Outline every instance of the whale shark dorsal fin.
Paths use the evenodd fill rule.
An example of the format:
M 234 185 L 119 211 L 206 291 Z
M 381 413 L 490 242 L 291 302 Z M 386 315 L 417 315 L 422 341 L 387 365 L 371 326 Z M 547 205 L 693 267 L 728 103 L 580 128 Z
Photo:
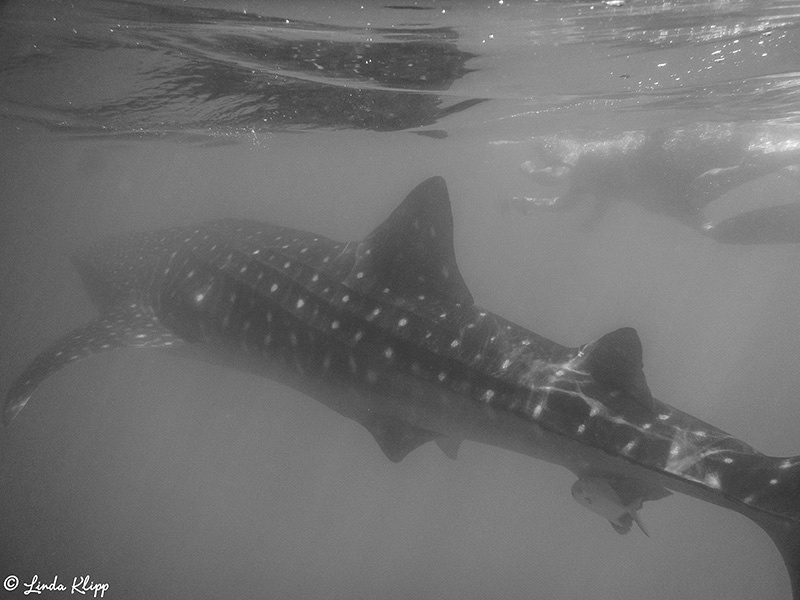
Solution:
M 386 290 L 405 298 L 424 296 L 438 298 L 468 306 L 473 305 L 473 299 L 458 269 L 453 244 L 453 222 L 448 191 L 444 179 L 438 176 L 429 178 L 418 185 L 382 224 L 361 242 L 356 252 L 356 260 L 351 272 L 345 281 L 347 285 L 369 292 Z
M 122 347 L 163 347 L 176 346 L 182 343 L 172 332 L 160 324 L 152 314 L 134 301 L 117 307 L 85 325 L 72 331 L 59 339 L 36 357 L 14 382 L 6 398 L 3 420 L 7 424 L 21 411 L 38 386 L 52 374 L 71 363 L 95 354 Z
M 624 392 L 649 411 L 655 412 L 654 402 L 643 372 L 642 345 L 635 329 L 628 327 L 616 330 L 585 346 L 581 350 L 580 366 L 591 374 L 596 381 L 611 388 Z

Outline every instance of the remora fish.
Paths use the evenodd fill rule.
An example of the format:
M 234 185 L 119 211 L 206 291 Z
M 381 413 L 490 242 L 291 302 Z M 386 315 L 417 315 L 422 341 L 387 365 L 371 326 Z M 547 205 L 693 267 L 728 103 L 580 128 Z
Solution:
M 652 397 L 643 376 L 641 343 L 634 329 L 622 328 L 577 349 L 561 346 L 476 306 L 455 262 L 451 208 L 444 179 L 435 176 L 416 187 L 390 217 L 363 240 L 345 244 L 311 233 L 251 221 L 217 220 L 191 227 L 121 235 L 99 243 L 73 258 L 101 317 L 63 337 L 34 359 L 9 390 L 4 413 L 6 423 L 19 413 L 39 384 L 62 366 L 98 352 L 118 347 L 174 347 L 287 383 L 368 429 L 389 459 L 398 462 L 418 446 L 433 440 L 452 458 L 464 439 L 501 447 L 562 465 L 578 475 L 585 499 L 603 501 L 598 511 L 627 532 L 628 519 L 643 503 L 677 491 L 742 513 L 763 528 L 775 542 L 788 566 L 795 600 L 800 600 L 800 457 L 769 458 L 720 430 Z
M 635 485 L 630 492 L 626 494 L 625 489 L 630 480 L 621 481 L 604 477 L 583 477 L 574 483 L 571 492 L 576 501 L 590 510 L 608 519 L 613 529 L 622 535 L 628 533 L 635 522 L 642 532 L 649 537 L 648 533 L 638 513 L 645 499 Z

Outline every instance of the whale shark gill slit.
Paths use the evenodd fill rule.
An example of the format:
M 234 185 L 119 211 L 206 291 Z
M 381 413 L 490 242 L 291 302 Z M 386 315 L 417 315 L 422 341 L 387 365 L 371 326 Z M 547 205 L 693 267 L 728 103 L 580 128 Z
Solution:
M 173 348 L 207 360 L 283 382 L 367 428 L 389 460 L 396 462 L 430 440 L 452 459 L 464 439 L 492 445 L 564 466 L 577 476 L 576 499 L 611 522 L 616 531 L 628 532 L 645 502 L 655 501 L 675 491 L 736 511 L 757 522 L 774 540 L 789 570 L 795 600 L 800 600 L 800 457 L 779 458 L 766 456 L 721 430 L 653 397 L 644 378 L 641 341 L 633 328 L 622 328 L 575 349 L 560 345 L 475 305 L 456 264 L 450 202 L 444 179 L 435 176 L 418 185 L 384 223 L 360 241 L 341 243 L 313 233 L 253 221 L 226 219 L 152 232 L 122 234 L 96 243 L 74 257 L 74 263 L 101 317 L 57 340 L 34 359 L 12 385 L 5 400 L 5 423 L 17 416 L 39 385 L 63 366 L 100 352 L 125 347 Z

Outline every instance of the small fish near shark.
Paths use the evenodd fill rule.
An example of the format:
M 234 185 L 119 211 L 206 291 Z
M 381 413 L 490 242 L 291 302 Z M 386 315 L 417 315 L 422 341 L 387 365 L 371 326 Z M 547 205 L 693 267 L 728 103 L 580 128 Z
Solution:
M 572 494 L 576 501 L 590 510 L 606 518 L 617 533 L 624 534 L 629 532 L 634 521 L 645 535 L 650 536 L 638 513 L 645 499 L 658 499 L 652 497 L 646 498 L 641 494 L 635 480 L 622 480 L 605 477 L 583 477 L 575 482 L 572 488 Z M 664 490 L 664 496 L 669 495 L 668 491 Z
M 607 519 L 616 531 L 626 534 L 633 522 L 646 531 L 638 514 L 643 504 L 679 492 L 739 512 L 762 527 L 778 547 L 789 571 L 795 600 L 800 600 L 800 457 L 769 457 L 717 428 L 652 397 L 644 376 L 641 343 L 634 329 L 622 328 L 578 348 L 561 346 L 475 305 L 455 261 L 451 207 L 445 181 L 435 176 L 418 185 L 383 223 L 361 241 L 338 243 L 320 235 L 254 221 L 227 219 L 151 232 L 122 234 L 95 244 L 72 259 L 101 316 L 61 338 L 35 358 L 12 385 L 5 402 L 4 421 L 10 423 L 45 379 L 66 365 L 99 352 L 126 347 L 171 349 L 265 376 L 291 386 L 366 427 L 390 461 L 400 461 L 418 446 L 432 441 L 454 459 L 463 440 L 489 444 L 564 466 L 579 478 L 572 491 L 577 501 Z

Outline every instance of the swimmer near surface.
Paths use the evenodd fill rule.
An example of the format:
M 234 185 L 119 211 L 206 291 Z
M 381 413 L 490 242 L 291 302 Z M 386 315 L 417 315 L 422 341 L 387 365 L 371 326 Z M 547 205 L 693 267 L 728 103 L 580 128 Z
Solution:
M 722 243 L 751 244 L 800 243 L 800 192 L 794 202 L 749 210 L 713 224 L 704 213 L 708 205 L 744 184 L 772 174 L 787 178 L 794 187 L 800 180 L 800 127 L 781 124 L 696 123 L 687 126 L 647 131 L 640 130 L 617 133 L 576 131 L 536 137 L 522 142 L 492 142 L 498 146 L 508 144 L 522 147 L 528 157 L 519 164 L 519 169 L 531 183 L 546 188 L 544 194 L 515 196 L 507 201 L 508 206 L 523 214 L 539 211 L 569 211 L 592 202 L 591 226 L 599 222 L 613 201 L 630 201 L 656 213 L 668 216 Z
M 579 478 L 572 492 L 577 501 L 608 520 L 617 532 L 626 533 L 634 522 L 645 532 L 639 513 L 644 503 L 678 492 L 739 512 L 756 522 L 774 540 L 789 570 L 795 600 L 800 600 L 800 457 L 769 457 L 717 428 L 653 397 L 644 378 L 641 341 L 633 328 L 621 328 L 579 348 L 560 345 L 475 305 L 456 263 L 450 202 L 444 179 L 435 176 L 419 184 L 384 222 L 362 240 L 341 244 L 317 234 L 254 221 L 227 219 L 156 231 L 118 235 L 92 245 L 72 259 L 101 316 L 57 340 L 34 359 L 13 384 L 5 399 L 5 423 L 14 420 L 44 380 L 69 363 L 114 348 L 157 348 L 256 373 L 287 384 L 366 428 L 389 459 L 396 463 L 420 445 L 433 442 L 454 459 L 463 440 L 496 446 L 564 466 Z

